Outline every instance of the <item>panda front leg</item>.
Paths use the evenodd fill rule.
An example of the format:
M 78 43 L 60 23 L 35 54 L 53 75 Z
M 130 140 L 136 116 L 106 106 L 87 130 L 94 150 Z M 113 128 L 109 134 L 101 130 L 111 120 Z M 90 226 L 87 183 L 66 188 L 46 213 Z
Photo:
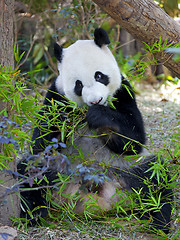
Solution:
M 145 135 L 143 121 L 140 113 L 137 107 L 128 112 L 128 108 L 124 111 L 113 109 L 108 106 L 98 105 L 94 105 L 89 108 L 86 118 L 90 129 L 95 129 L 102 140 L 107 147 L 115 153 L 129 155 L 137 153 L 137 154 L 141 152 L 142 146 L 145 142 Z

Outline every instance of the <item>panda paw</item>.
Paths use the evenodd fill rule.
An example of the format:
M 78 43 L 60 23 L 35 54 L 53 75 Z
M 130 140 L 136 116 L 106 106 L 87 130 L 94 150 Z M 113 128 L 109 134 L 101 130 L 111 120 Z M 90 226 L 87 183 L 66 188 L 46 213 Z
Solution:
M 112 111 L 109 107 L 100 105 L 94 105 L 89 108 L 89 109 L 86 116 L 86 120 L 87 120 L 89 128 L 94 129 L 102 128 L 106 128 L 117 129 L 117 124 L 115 123 L 116 121 L 115 116 L 113 116 Z

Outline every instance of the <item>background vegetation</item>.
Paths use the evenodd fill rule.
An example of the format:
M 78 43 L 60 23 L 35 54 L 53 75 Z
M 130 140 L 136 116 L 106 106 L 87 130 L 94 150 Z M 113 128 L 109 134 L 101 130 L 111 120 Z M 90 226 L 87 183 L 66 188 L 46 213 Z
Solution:
M 159 42 L 154 44 L 154 48 L 149 49 L 147 45 L 142 46 L 138 43 L 106 14 L 99 9 L 92 1 L 86 0 L 68 0 L 64 1 L 46 0 L 41 1 L 31 0 L 16 1 L 15 40 L 15 47 L 14 52 L 16 63 L 15 70 L 9 70 L 1 69 L 0 76 L 0 86 L 2 90 L 0 93 L 0 98 L 6 103 L 5 107 L 1 112 L 0 131 L 1 129 L 0 141 L 3 150 L 0 156 L 0 170 L 8 170 L 8 162 L 14 159 L 15 154 L 18 160 L 27 150 L 31 137 L 33 128 L 36 124 L 35 119 L 39 116 L 37 114 L 44 96 L 45 91 L 54 78 L 57 76 L 56 60 L 53 56 L 53 42 L 56 41 L 64 47 L 68 46 L 78 39 L 91 39 L 95 28 L 101 26 L 108 32 L 111 40 L 110 48 L 114 54 L 123 73 L 136 86 L 137 92 L 140 91 L 136 82 L 141 82 L 145 81 L 156 83 L 155 87 L 172 82 L 177 85 L 179 80 L 169 72 L 164 67 L 158 65 L 158 61 L 151 56 L 154 50 L 171 47 L 169 44 L 163 45 Z M 103 236 L 104 239 L 112 239 L 117 229 L 122 228 L 122 237 L 128 234 L 133 240 L 134 223 L 138 231 L 143 231 L 141 223 L 137 224 L 137 220 L 133 214 L 128 215 L 118 214 L 121 209 L 115 208 L 117 218 L 112 217 L 111 213 L 98 219 L 93 219 L 87 214 L 82 217 L 76 216 L 72 211 L 70 206 L 56 206 L 51 210 L 50 219 L 45 220 L 41 219 L 42 225 L 51 229 L 64 228 L 86 233 L 97 238 L 101 238 L 101 231 L 112 232 L 108 237 Z M 175 198 L 175 206 L 173 209 L 174 227 L 169 236 L 165 236 L 163 233 L 159 232 L 159 237 L 166 239 L 178 239 L 180 231 L 175 228 L 179 225 L 179 198 L 180 188 L 178 184 L 179 180 L 180 139 L 179 120 L 176 126 L 176 130 L 171 137 L 172 141 L 169 148 L 169 143 L 156 152 L 161 153 L 165 158 L 166 163 L 171 173 L 176 195 Z M 177 0 L 157 1 L 164 10 L 173 17 L 178 17 L 179 12 Z M 26 224 L 22 224 L 20 219 L 14 219 L 19 229 L 26 231 Z M 129 223 L 128 230 L 124 227 L 124 219 Z M 17 191 L 18 184 L 7 191 Z M 8 112 L 13 111 L 12 119 L 8 119 Z M 156 71 L 161 67 L 161 72 Z M 16 175 L 16 173 L 12 171 L 12 174 Z M 76 200 L 72 199 L 72 204 Z

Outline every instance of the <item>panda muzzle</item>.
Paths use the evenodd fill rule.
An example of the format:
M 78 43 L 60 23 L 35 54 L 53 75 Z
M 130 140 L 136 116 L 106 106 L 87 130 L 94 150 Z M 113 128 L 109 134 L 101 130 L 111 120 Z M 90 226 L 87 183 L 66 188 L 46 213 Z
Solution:
M 102 96 L 99 100 L 90 102 L 92 105 L 96 105 L 100 103 L 102 101 L 103 97 Z

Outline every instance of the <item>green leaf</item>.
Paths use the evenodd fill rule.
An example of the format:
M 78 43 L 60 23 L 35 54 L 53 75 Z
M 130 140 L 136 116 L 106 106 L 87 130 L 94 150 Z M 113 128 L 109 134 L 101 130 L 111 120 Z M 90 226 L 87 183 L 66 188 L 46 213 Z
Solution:
M 113 101 L 117 101 L 117 98 L 113 97 L 114 96 L 109 95 L 107 99 L 107 101 L 109 105 L 112 109 L 116 109 L 116 108 L 113 103 Z
M 133 97 L 131 93 L 128 86 L 124 84 L 121 85 L 125 88 L 126 88 L 126 89 L 131 97 L 132 99 Z
M 36 48 L 34 52 L 33 51 L 34 61 L 33 62 L 35 66 L 38 62 L 39 62 L 42 57 L 44 53 L 44 49 L 42 45 L 40 43 Z

